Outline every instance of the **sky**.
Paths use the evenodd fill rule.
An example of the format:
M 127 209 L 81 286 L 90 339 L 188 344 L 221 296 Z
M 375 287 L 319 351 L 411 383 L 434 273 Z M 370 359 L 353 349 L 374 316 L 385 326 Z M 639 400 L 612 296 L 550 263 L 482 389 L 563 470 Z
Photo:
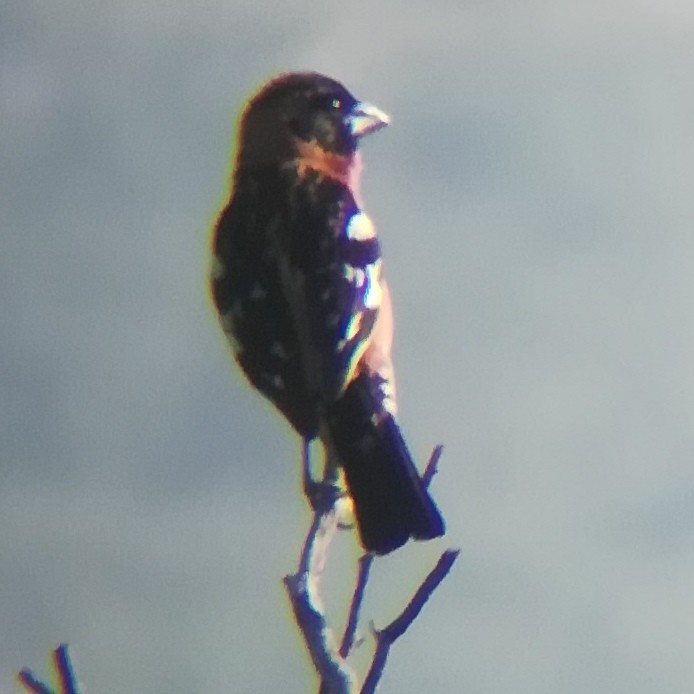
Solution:
M 281 578 L 294 570 L 310 517 L 299 488 L 299 445 L 289 427 L 238 375 L 213 315 L 206 290 L 210 227 L 227 194 L 234 127 L 239 108 L 258 85 L 280 70 L 313 69 L 330 75 L 392 115 L 392 125 L 363 142 L 365 207 L 378 226 L 397 319 L 395 352 L 401 427 L 422 466 L 435 443 L 446 447 L 432 490 L 449 526 L 443 539 L 410 546 L 376 562 L 364 612 L 379 627 L 392 619 L 445 548 L 461 547 L 459 562 L 392 653 L 380 691 L 485 694 L 686 694 L 694 690 L 694 182 L 694 6 L 683 0 L 578 0 L 382 2 L 313 2 L 134 0 L 111 2 L 9 0 L 0 12 L 0 693 L 14 692 L 13 673 L 26 665 L 46 674 L 46 653 L 60 641 L 70 643 L 84 688 L 95 693 L 300 692 L 316 690 L 312 671 L 292 623 Z M 331 616 L 339 629 L 358 551 L 353 532 L 337 539 L 324 582 Z M 368 626 L 357 661 L 368 661 Z

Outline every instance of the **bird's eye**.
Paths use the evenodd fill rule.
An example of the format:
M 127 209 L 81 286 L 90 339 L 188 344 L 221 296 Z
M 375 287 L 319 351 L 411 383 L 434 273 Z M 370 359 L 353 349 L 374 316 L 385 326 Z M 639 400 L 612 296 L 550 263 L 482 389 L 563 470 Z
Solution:
M 345 101 L 342 97 L 332 94 L 323 93 L 314 95 L 310 100 L 310 103 L 313 108 L 323 111 L 339 111 L 345 106 Z

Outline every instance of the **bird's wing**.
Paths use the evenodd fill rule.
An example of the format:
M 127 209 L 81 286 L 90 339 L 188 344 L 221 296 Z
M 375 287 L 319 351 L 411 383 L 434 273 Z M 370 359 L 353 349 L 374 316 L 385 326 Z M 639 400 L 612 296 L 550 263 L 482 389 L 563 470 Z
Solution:
M 286 251 L 279 254 L 280 275 L 304 357 L 304 374 L 309 387 L 324 404 L 332 402 L 342 393 L 357 371 L 361 359 L 369 347 L 370 339 L 383 298 L 380 246 L 372 223 L 368 216 L 358 208 L 353 198 L 343 187 L 323 186 L 334 194 L 317 204 L 296 206 L 302 212 L 294 219 Z
M 215 234 L 212 274 L 212 293 L 223 327 L 237 360 L 251 383 L 275 404 L 302 436 L 316 435 L 318 421 L 314 394 L 309 391 L 303 368 L 304 357 L 295 320 L 287 300 L 287 288 L 280 275 L 280 266 L 267 241 L 280 226 L 283 210 L 269 205 L 261 205 L 252 194 L 252 185 L 240 186 L 218 221 Z M 271 200 L 276 200 L 281 196 L 267 196 Z

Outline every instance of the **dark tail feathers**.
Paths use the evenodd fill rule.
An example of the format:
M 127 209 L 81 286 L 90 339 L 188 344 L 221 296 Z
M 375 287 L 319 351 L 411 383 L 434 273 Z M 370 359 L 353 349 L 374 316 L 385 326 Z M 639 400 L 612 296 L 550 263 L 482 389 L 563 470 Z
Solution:
M 411 537 L 417 539 L 430 539 L 444 534 L 444 521 L 421 479 L 394 418 L 383 408 L 383 395 L 380 389 L 382 381 L 378 375 L 362 372 L 349 386 L 341 397 L 331 408 L 327 415 L 328 428 L 345 474 L 350 494 L 354 502 L 357 523 L 363 546 L 369 551 L 384 555 L 401 546 Z

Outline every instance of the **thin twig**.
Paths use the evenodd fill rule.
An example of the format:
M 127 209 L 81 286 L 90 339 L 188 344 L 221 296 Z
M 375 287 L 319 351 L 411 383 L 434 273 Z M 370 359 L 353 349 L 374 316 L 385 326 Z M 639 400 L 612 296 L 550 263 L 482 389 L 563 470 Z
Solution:
M 460 550 L 447 550 L 441 556 L 438 562 L 419 587 L 411 600 L 399 616 L 383 629 L 379 631 L 374 630 L 376 641 L 376 648 L 371 665 L 363 684 L 360 694 L 373 694 L 382 675 L 391 645 L 403 634 L 418 615 L 431 595 L 451 569 L 459 554 Z
M 347 623 L 340 648 L 339 653 L 341 657 L 347 658 L 353 647 L 361 608 L 372 565 L 375 557 L 371 554 L 366 554 L 359 558 L 359 567 L 355 587 L 350 605 Z M 427 488 L 438 470 L 438 464 L 443 451 L 443 445 L 437 445 L 432 451 L 429 460 L 422 476 L 423 483 Z
M 76 677 L 69 654 L 67 644 L 61 644 L 53 651 L 54 665 L 61 690 L 61 694 L 79 694 L 78 690 Z
M 345 629 L 339 649 L 335 649 L 333 633 L 329 628 L 319 592 L 321 578 L 326 564 L 328 549 L 339 527 L 339 508 L 343 494 L 336 484 L 336 467 L 327 463 L 322 481 L 313 480 L 311 468 L 309 443 L 304 440 L 302 453 L 303 490 L 313 510 L 313 518 L 302 549 L 297 574 L 285 576 L 284 581 L 292 606 L 295 617 L 320 680 L 319 694 L 351 694 L 355 689 L 355 678 L 345 661 L 353 650 L 366 587 L 375 556 L 367 553 L 361 557 Z M 371 665 L 361 690 L 362 694 L 372 694 L 382 675 L 391 645 L 401 636 L 415 619 L 430 596 L 450 570 L 458 555 L 458 550 L 449 550 L 443 553 L 436 566 L 423 581 L 408 604 L 397 618 L 381 631 L 374 630 L 376 646 Z M 428 486 L 436 473 L 443 446 L 435 446 L 422 476 L 423 485 Z
M 30 670 L 26 669 L 22 669 L 17 675 L 17 679 L 20 685 L 27 689 L 26 690 L 32 694 L 54 694 L 53 690 L 45 685 L 36 678 Z
M 336 493 L 335 485 L 326 480 L 319 482 L 312 479 L 308 442 L 304 441 L 302 453 L 303 489 L 313 509 L 313 518 L 302 549 L 297 573 L 285 576 L 284 581 L 297 624 L 301 632 L 315 668 L 320 678 L 320 694 L 348 694 L 353 691 L 354 677 L 335 648 L 335 639 L 327 624 L 320 593 L 320 582 L 327 560 L 328 549 L 338 529 L 340 495 Z
M 311 489 L 313 482 L 311 470 L 310 453 L 310 447 L 311 443 L 309 439 L 304 438 L 302 441 L 302 482 L 304 494 L 310 501 L 311 497 Z
M 422 476 L 422 482 L 427 487 L 429 486 L 434 476 L 438 471 L 438 463 L 443 452 L 443 445 L 439 444 L 433 449 L 426 467 Z
M 332 509 L 327 515 L 316 512 L 303 550 L 298 574 L 284 576 L 284 581 L 297 623 L 301 632 L 314 665 L 321 679 L 321 691 L 332 694 L 350 694 L 353 686 L 353 676 L 337 653 L 334 647 L 334 638 L 327 624 L 319 591 L 319 583 L 325 563 L 327 549 L 337 529 L 337 513 Z
M 53 661 L 53 668 L 55 671 L 58 689 L 54 690 L 36 678 L 32 671 L 26 668 L 21 670 L 17 675 L 17 680 L 26 690 L 32 694 L 79 694 L 77 679 L 71 661 L 67 644 L 61 644 L 52 651 Z
M 343 658 L 347 658 L 352 650 L 354 643 L 361 608 L 363 601 L 366 586 L 375 555 L 366 553 L 360 557 L 357 578 L 353 595 L 350 606 L 347 624 L 339 651 L 339 655 Z

